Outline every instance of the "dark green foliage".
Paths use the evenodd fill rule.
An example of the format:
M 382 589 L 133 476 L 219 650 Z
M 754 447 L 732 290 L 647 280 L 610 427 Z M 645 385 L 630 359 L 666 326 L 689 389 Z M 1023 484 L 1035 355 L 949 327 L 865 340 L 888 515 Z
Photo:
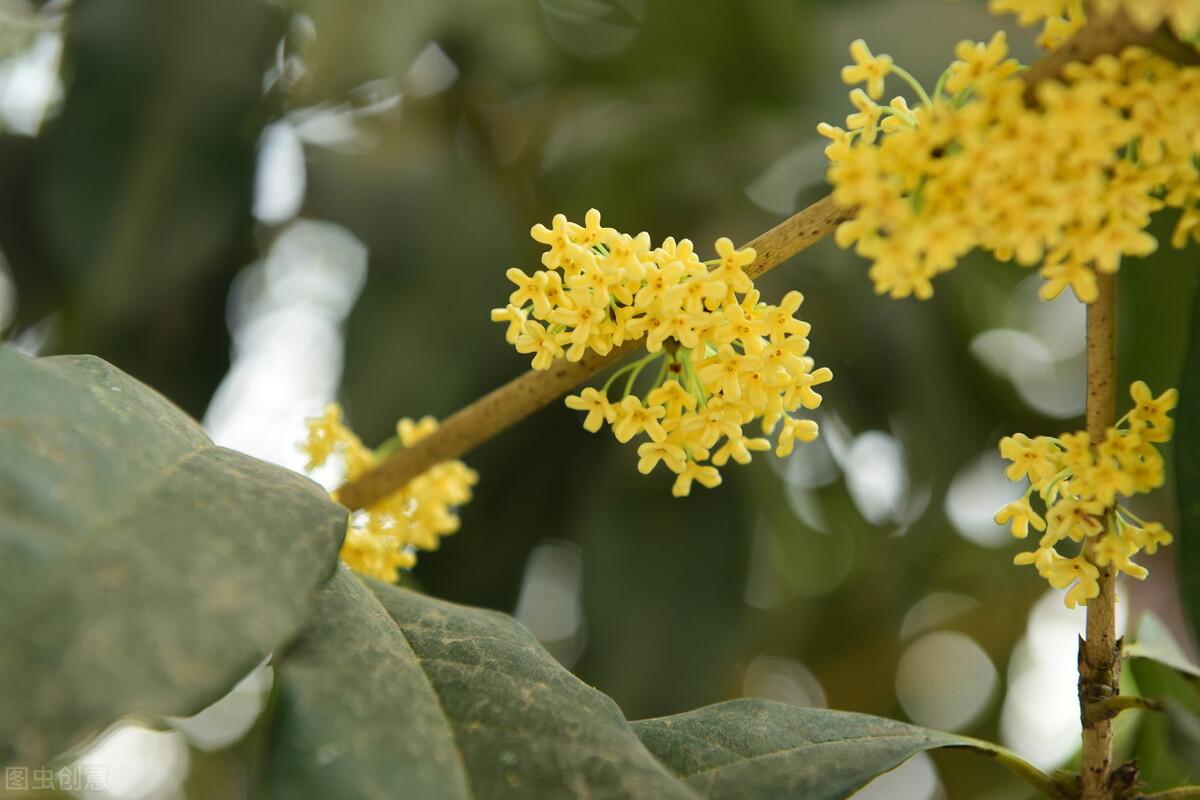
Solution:
M 44 762 L 125 714 L 187 715 L 218 698 L 257 663 L 294 636 L 307 620 L 313 593 L 330 574 L 345 527 L 345 513 L 316 485 L 299 475 L 214 445 L 200 427 L 157 393 L 93 356 L 66 356 L 34 360 L 0 346 L 0 642 L 0 761 Z

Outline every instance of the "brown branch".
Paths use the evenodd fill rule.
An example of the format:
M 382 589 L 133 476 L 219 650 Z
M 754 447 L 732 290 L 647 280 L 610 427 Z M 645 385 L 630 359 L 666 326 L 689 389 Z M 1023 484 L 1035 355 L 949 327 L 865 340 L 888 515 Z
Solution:
M 561 360 L 547 371 L 530 371 L 495 390 L 446 419 L 437 432 L 410 447 L 393 452 L 375 468 L 338 489 L 335 497 L 350 509 L 361 508 L 383 498 L 440 461 L 457 458 L 541 408 L 641 346 L 631 342 L 603 357 L 590 353 L 575 365 Z M 828 195 L 748 243 L 759 256 L 745 271 L 755 278 L 835 232 L 840 223 L 853 217 L 853 211 L 839 208 Z M 1117 52 L 1130 44 L 1147 44 L 1154 36 L 1138 30 L 1136 26 L 1101 20 L 1090 22 L 1069 41 L 1029 68 L 1024 79 L 1031 85 L 1059 74 L 1066 58 L 1088 59 L 1105 52 Z
M 1115 604 L 1115 571 L 1109 566 L 1100 569 L 1099 595 L 1087 602 L 1086 638 L 1080 645 L 1078 664 L 1079 674 L 1078 691 L 1083 725 L 1081 766 L 1082 800 L 1108 800 L 1112 795 L 1108 782 L 1112 756 L 1113 727 L 1111 717 L 1089 717 L 1088 709 L 1109 702 L 1119 694 L 1120 644 L 1116 637 Z M 1098 298 L 1087 307 L 1086 328 L 1087 388 L 1086 403 L 1087 431 L 1092 443 L 1103 442 L 1107 431 L 1116 421 L 1116 280 L 1114 275 L 1098 275 Z

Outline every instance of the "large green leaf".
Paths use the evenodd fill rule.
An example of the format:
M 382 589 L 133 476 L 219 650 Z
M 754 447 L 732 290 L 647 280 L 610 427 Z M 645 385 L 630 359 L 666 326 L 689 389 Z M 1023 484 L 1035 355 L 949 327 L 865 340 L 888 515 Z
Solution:
M 1193 681 L 1200 681 L 1200 667 L 1191 661 L 1164 623 L 1154 614 L 1146 613 L 1138 625 L 1135 641 L 1124 646 L 1123 654 L 1126 658 L 1151 661 L 1167 667 Z
M 33 360 L 0 345 L 0 642 L 0 761 L 43 762 L 125 714 L 187 715 L 220 696 L 266 655 L 295 636 L 308 618 L 314 594 L 331 573 L 345 525 L 345 514 L 317 485 L 299 475 L 213 445 L 200 427 L 160 395 L 101 360 L 84 355 Z
M 836 800 L 847 797 L 877 776 L 892 769 L 918 753 L 937 748 L 967 748 L 1002 762 L 1050 797 L 1060 792 L 1047 778 L 1012 753 L 989 743 L 864 714 L 801 707 L 768 701 L 745 699 L 714 705 L 683 714 L 632 723 L 651 752 L 674 771 L 696 792 L 706 798 L 760 798 L 808 800 Z
M 1138 729 L 1134 753 L 1139 763 L 1141 779 L 1147 784 L 1147 791 L 1166 789 L 1195 781 L 1200 747 L 1200 670 L 1188 657 L 1166 626 L 1157 616 L 1147 613 L 1138 625 L 1135 641 L 1124 646 L 1123 655 L 1129 662 L 1138 694 L 1161 701 L 1165 713 L 1145 714 Z
M 436 798 L 691 798 L 695 797 L 646 751 L 613 701 L 575 678 L 555 661 L 522 626 L 508 616 L 439 601 L 411 591 L 373 582 L 366 586 L 352 574 L 340 572 L 321 596 L 313 627 L 277 664 L 278 699 L 267 779 L 273 797 Z
M 1058 788 L 1044 775 L 1008 751 L 985 742 L 869 716 L 749 700 L 735 701 L 672 717 L 627 723 L 612 700 L 571 676 L 512 617 L 435 600 L 411 591 L 360 579 L 345 571 L 336 575 L 322 595 L 312 628 L 276 663 L 278 700 L 272 725 L 269 763 L 264 775 L 271 797 L 309 796 L 459 798 L 800 798 L 807 800 L 844 797 L 921 751 L 942 747 L 971 749 L 1003 763 L 1049 796 L 1060 796 Z

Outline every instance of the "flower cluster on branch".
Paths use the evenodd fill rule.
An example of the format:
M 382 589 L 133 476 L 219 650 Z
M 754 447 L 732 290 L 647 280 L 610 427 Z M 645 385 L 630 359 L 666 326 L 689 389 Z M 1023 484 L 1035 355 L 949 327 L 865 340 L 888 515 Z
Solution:
M 1018 23 L 1026 26 L 1039 24 L 1043 27 L 1037 43 L 1051 49 L 1056 48 L 1084 26 L 1088 18 L 1085 0 L 990 0 L 989 9 L 994 13 L 1015 13 Z M 1195 41 L 1200 32 L 1200 3 L 1195 0 L 1096 0 L 1092 4 L 1097 13 L 1108 15 L 1123 11 L 1131 21 L 1143 30 L 1152 30 L 1166 22 L 1182 41 Z
M 854 219 L 840 225 L 836 241 L 872 261 L 870 275 L 878 292 L 897 297 L 930 297 L 933 277 L 952 268 L 973 248 L 984 248 L 1000 260 L 1041 267 L 1047 300 L 1069 286 L 1080 300 L 1091 302 L 1096 296 L 1096 273 L 1115 273 L 1125 257 L 1146 257 L 1158 244 L 1148 229 L 1152 213 L 1168 206 L 1182 210 L 1171 243 L 1179 248 L 1200 234 L 1200 68 L 1179 65 L 1140 47 L 1067 67 L 1061 80 L 1041 82 L 1036 89 L 1037 105 L 1027 105 L 1021 64 L 1009 58 L 1005 35 L 1000 31 L 987 43 L 960 42 L 953 62 L 930 93 L 887 56 L 874 56 L 861 40 L 850 47 L 855 64 L 842 71 L 846 82 L 867 84 L 849 93 L 856 111 L 847 117 L 845 129 L 822 123 L 817 130 L 833 141 L 826 149 L 835 202 L 858 210 Z M 896 76 L 914 91 L 916 107 L 901 95 L 880 106 L 887 77 Z
M 1085 431 L 1032 438 L 1017 433 L 1000 441 L 1000 454 L 1011 463 L 1005 474 L 1012 481 L 1027 479 L 1030 484 L 1024 496 L 1004 506 L 996 515 L 996 523 L 1010 525 L 1014 537 L 1027 538 L 1030 528 L 1043 533 L 1035 550 L 1018 554 L 1014 563 L 1035 565 L 1039 573 L 1057 589 L 1069 589 L 1064 601 L 1071 608 L 1098 595 L 1099 568 L 1108 566 L 1139 580 L 1147 577 L 1147 569 L 1131 560 L 1140 552 L 1154 554 L 1159 546 L 1170 544 L 1172 537 L 1159 522 L 1145 522 L 1118 501 L 1160 487 L 1164 480 L 1164 461 L 1156 446 L 1170 440 L 1174 424 L 1168 414 L 1177 403 L 1177 393 L 1173 388 L 1156 397 L 1145 383 L 1138 380 L 1130 389 L 1135 406 L 1108 431 L 1103 442 L 1092 442 Z M 1075 556 L 1063 556 L 1056 545 L 1067 540 L 1084 544 Z M 1044 515 L 1037 511 L 1030 500 L 1036 494 L 1046 509 Z
M 453 509 L 471 500 L 471 489 L 478 481 L 477 473 L 460 461 L 447 461 L 436 465 L 393 493 L 361 510 L 352 513 L 339 558 L 357 572 L 388 582 L 394 582 L 400 570 L 415 566 L 417 550 L 436 551 L 441 537 L 458 531 L 460 521 Z M 308 436 L 300 449 L 308 456 L 307 471 L 315 470 L 332 458 L 341 458 L 347 479 L 353 480 L 374 466 L 391 451 L 400 447 L 409 447 L 438 429 L 438 421 L 429 415 L 417 421 L 405 417 L 398 422 L 396 436 L 376 451 L 369 450 L 343 422 L 341 406 L 330 403 L 321 417 L 308 420 Z
M 514 267 L 507 274 L 516 287 L 506 307 L 493 310 L 492 319 L 508 324 L 507 339 L 519 352 L 533 354 L 534 369 L 547 369 L 559 356 L 577 362 L 589 349 L 602 355 L 629 340 L 645 339 L 647 355 L 615 372 L 601 388 L 588 388 L 566 399 L 567 406 L 585 412 L 584 428 L 594 433 L 607 423 L 620 443 L 644 435 L 638 450 L 640 471 L 647 474 L 660 464 L 675 474 L 673 495 L 686 496 L 695 482 L 710 488 L 722 482 L 718 468 L 730 461 L 749 463 L 752 452 L 772 449 L 768 438 L 747 436 L 742 427 L 758 419 L 765 435 L 781 429 L 774 449 L 779 456 L 790 454 L 796 441 L 810 441 L 818 435 L 816 422 L 792 416 L 801 409 L 816 409 L 822 398 L 812 388 L 831 379 L 828 368 L 817 368 L 808 353 L 810 325 L 795 316 L 804 298 L 798 291 L 789 292 L 778 305 L 764 303 L 744 269 L 757 258 L 753 248 L 737 249 L 727 237 L 715 242 L 717 258 L 701 262 L 689 240 L 668 238 L 655 249 L 647 233 L 632 236 L 600 225 L 600 213 L 592 209 L 581 226 L 557 214 L 549 228 L 539 225 L 532 229 L 532 238 L 548 247 L 541 260 L 546 268 L 529 275 Z

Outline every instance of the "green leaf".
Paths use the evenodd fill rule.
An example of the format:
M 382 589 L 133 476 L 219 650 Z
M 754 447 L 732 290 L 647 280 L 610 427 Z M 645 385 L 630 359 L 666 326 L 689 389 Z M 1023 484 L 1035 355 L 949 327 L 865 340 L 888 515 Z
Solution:
M 0 761 L 42 763 L 126 714 L 188 715 L 217 699 L 266 655 L 295 636 L 307 620 L 315 591 L 328 579 L 345 527 L 345 513 L 316 484 L 297 474 L 214 445 L 198 425 L 158 394 L 98 358 L 77 355 L 33 360 L 0 345 L 0 642 Z
M 1162 621 L 1154 614 L 1145 614 L 1138 626 L 1135 642 L 1123 646 L 1122 654 L 1128 660 L 1138 695 L 1162 701 L 1166 714 L 1146 714 L 1139 727 L 1135 753 L 1148 791 L 1165 789 L 1189 782 L 1195 777 L 1195 765 L 1200 754 L 1200 670 L 1186 655 Z
M 705 798 L 795 798 L 799 800 L 835 800 L 849 796 L 877 776 L 891 770 L 918 753 L 937 748 L 965 748 L 1000 761 L 1049 797 L 1064 796 L 1049 778 L 1007 750 L 985 742 L 864 714 L 801 707 L 761 700 L 744 699 L 727 702 L 674 716 L 635 722 L 633 727 L 652 753 L 673 770 L 696 792 Z
M 1180 531 L 1176 546 L 1179 576 L 1200 575 L 1200 290 L 1194 302 L 1190 337 L 1180 383 L 1180 398 L 1175 416 L 1177 420 L 1176 440 L 1174 444 L 1177 480 L 1177 494 L 1180 506 Z M 1200 581 L 1181 579 L 1177 583 L 1184 608 L 1188 611 L 1193 630 L 1200 636 Z
M 1149 660 L 1164 665 L 1190 679 L 1200 681 L 1200 668 L 1190 660 L 1164 623 L 1154 614 L 1146 613 L 1139 624 L 1135 641 L 1122 647 L 1125 658 Z
M 266 778 L 272 797 L 439 798 L 628 798 L 690 798 L 695 797 L 647 752 L 613 701 L 575 678 L 555 661 L 522 626 L 506 615 L 442 602 L 402 588 L 361 580 L 342 570 L 322 594 L 311 630 L 277 664 L 278 699 Z
M 567 798 L 842 798 L 921 751 L 942 747 L 971 749 L 1007 765 L 1049 797 L 1064 797 L 1049 778 L 1008 751 L 985 742 L 874 717 L 751 700 L 735 701 L 673 717 L 627 723 L 613 701 L 567 673 L 514 619 L 498 613 L 462 607 L 340 571 L 322 595 L 312 628 L 277 663 L 277 701 L 265 780 L 272 797 L 319 796 L 457 798 Z

